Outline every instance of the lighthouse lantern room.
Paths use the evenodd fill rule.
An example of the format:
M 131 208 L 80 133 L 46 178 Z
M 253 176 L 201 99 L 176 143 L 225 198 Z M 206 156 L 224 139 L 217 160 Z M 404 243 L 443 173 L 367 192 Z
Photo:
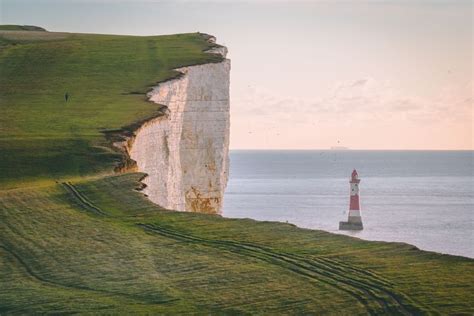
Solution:
M 350 200 L 348 222 L 341 221 L 339 224 L 339 230 L 362 230 L 363 227 L 360 210 L 359 190 L 359 186 L 360 180 L 357 171 L 354 169 L 351 175 L 350 184 Z

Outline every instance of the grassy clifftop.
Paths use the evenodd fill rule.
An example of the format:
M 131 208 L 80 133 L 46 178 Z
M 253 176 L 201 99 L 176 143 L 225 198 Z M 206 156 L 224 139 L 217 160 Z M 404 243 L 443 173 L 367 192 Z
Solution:
M 173 68 L 189 65 L 217 61 L 222 57 L 202 52 L 214 45 L 207 42 L 205 37 L 197 33 L 166 36 L 142 37 L 18 31 L 0 31 L 0 39 L 4 44 L 0 52 L 0 149 L 0 187 L 17 187 L 29 182 L 84 176 L 113 170 L 113 166 L 122 158 L 119 153 L 113 151 L 103 132 L 118 129 L 157 114 L 159 106 L 146 102 L 145 93 L 152 85 L 177 75 Z M 69 101 L 64 100 L 67 92 Z
M 474 260 L 421 251 L 410 245 L 394 243 L 370 242 L 324 232 L 301 229 L 289 224 L 226 219 L 218 216 L 167 211 L 151 203 L 137 190 L 141 173 L 113 174 L 113 168 L 123 157 L 112 149 L 103 132 L 121 128 L 157 114 L 157 105 L 146 102 L 144 93 L 150 85 L 175 75 L 173 68 L 192 64 L 217 61 L 219 57 L 203 53 L 211 44 L 199 34 L 141 37 L 18 31 L 1 31 L 0 36 L 0 282 L 0 314 L 75 313 L 129 314 L 184 313 L 345 314 L 474 314 Z M 63 99 L 66 92 L 71 96 L 67 102 Z
M 46 31 L 44 28 L 36 26 L 24 25 L 0 25 L 0 30 L 13 31 Z

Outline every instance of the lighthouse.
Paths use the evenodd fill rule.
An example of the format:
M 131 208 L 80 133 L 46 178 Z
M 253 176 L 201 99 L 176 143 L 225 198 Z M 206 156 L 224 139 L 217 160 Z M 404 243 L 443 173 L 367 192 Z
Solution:
M 363 226 L 360 211 L 359 186 L 360 180 L 357 171 L 354 169 L 351 175 L 350 184 L 350 195 L 349 212 L 348 221 L 346 222 L 341 221 L 339 224 L 339 230 L 362 230 Z

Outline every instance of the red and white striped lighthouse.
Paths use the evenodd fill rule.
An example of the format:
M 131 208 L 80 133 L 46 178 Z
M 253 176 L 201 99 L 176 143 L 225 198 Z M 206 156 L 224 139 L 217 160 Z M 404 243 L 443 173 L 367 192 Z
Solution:
M 346 222 L 340 222 L 339 227 L 340 230 L 362 230 L 363 226 L 360 211 L 359 186 L 360 180 L 357 171 L 354 169 L 351 175 L 350 184 L 350 203 L 348 221 Z

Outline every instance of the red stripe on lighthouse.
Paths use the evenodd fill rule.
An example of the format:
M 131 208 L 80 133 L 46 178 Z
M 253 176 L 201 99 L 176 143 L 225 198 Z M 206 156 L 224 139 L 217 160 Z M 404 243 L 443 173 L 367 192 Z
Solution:
M 350 210 L 360 210 L 359 200 L 359 196 L 357 195 L 352 195 L 350 198 Z

